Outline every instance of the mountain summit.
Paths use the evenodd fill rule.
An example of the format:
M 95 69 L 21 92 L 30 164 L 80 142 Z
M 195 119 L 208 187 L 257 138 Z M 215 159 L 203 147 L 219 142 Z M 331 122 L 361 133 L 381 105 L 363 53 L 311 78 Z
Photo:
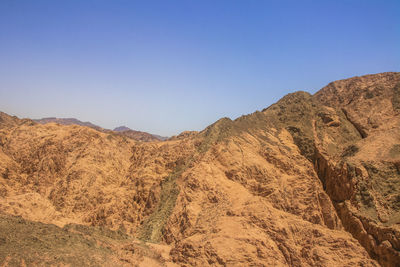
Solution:
M 125 126 L 118 126 L 120 127 L 116 127 L 113 131 L 120 132 L 126 131 L 130 131 L 133 130 Z
M 139 142 L 111 132 L 103 132 L 75 125 L 39 124 L 0 113 L 0 262 L 11 265 L 27 264 L 129 266 L 399 266 L 400 257 L 400 74 L 391 72 L 358 77 L 332 82 L 314 95 L 304 92 L 291 93 L 266 109 L 232 120 L 224 117 L 200 132 L 187 132 L 165 141 Z

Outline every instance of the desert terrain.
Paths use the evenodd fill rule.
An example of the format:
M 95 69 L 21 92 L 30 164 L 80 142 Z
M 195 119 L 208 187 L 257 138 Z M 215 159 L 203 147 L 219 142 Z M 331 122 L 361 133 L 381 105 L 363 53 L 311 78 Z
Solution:
M 334 81 L 313 95 L 302 91 L 289 94 L 265 109 L 235 119 L 223 118 L 201 131 L 187 131 L 163 141 L 153 135 L 128 131 L 123 134 L 80 125 L 66 125 L 55 122 L 40 123 L 0 113 L 0 266 L 400 266 L 400 73 L 388 72 Z

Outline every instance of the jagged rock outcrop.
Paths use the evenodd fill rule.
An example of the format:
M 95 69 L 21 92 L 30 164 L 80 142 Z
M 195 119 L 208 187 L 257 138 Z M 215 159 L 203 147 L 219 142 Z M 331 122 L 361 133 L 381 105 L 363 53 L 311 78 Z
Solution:
M 96 131 L 86 127 L 50 124 L 42 125 L 0 113 L 0 211 L 12 215 L 22 216 L 28 227 L 39 227 L 36 222 L 55 224 L 62 228 L 72 223 L 85 227 L 85 237 L 110 246 L 109 254 L 116 262 L 121 261 L 131 264 L 163 265 L 196 266 L 376 266 L 397 266 L 399 251 L 400 156 L 399 103 L 399 73 L 383 73 L 334 82 L 313 96 L 305 92 L 289 94 L 273 105 L 261 111 L 232 120 L 223 118 L 200 132 L 185 132 L 164 142 L 139 143 L 115 134 Z M 4 248 L 16 240 L 1 239 L 4 228 L 0 223 L 0 262 L 10 262 L 17 257 L 31 261 L 39 251 L 34 249 L 25 255 L 13 254 Z M 127 235 L 123 242 L 92 234 L 96 226 Z M 57 250 L 46 248 L 49 255 L 57 254 Z M 140 250 L 137 239 L 142 240 L 145 249 Z M 15 220 L 8 217 L 0 217 L 0 221 Z M 164 248 L 156 248 L 155 243 L 161 243 Z M 60 263 L 69 263 L 66 259 L 60 258 Z M 54 261 L 40 258 L 54 265 Z M 94 254 L 99 253 L 95 248 L 91 248 Z M 97 261 L 105 266 L 110 263 Z
M 316 170 L 325 182 L 326 190 L 333 201 L 344 226 L 365 247 L 372 257 L 378 259 L 382 266 L 398 266 L 400 262 L 400 143 L 400 114 L 398 105 L 400 82 L 400 73 L 382 73 L 333 82 L 318 92 L 314 97 L 323 104 L 343 111 L 348 119 L 360 133 L 360 138 L 354 138 L 345 148 L 341 142 L 330 142 L 316 137 L 317 156 L 316 161 Z M 342 148 L 342 154 L 332 153 L 326 149 L 330 145 Z M 347 132 L 341 132 L 340 136 L 344 136 Z

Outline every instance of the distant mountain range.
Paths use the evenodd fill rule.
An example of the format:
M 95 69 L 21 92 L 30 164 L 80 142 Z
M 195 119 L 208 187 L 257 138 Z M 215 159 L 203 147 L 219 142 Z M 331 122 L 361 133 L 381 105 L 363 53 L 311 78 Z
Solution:
M 83 122 L 75 118 L 62 118 L 50 117 L 46 117 L 48 118 L 36 119 L 32 120 L 41 124 L 54 123 L 56 123 L 64 125 L 77 125 L 89 127 L 98 130 L 103 130 L 103 128 L 94 124 L 90 122 Z
M 132 139 L 139 141 L 145 142 L 154 141 L 163 141 L 169 138 L 158 135 L 156 135 L 145 132 L 133 130 L 125 126 L 121 126 L 117 127 L 113 130 L 105 129 L 101 127 L 90 122 L 84 122 L 79 120 L 75 118 L 64 118 L 48 117 L 46 118 L 38 119 L 34 119 L 35 122 L 42 124 L 53 123 L 57 123 L 63 125 L 76 125 L 89 127 L 102 132 L 114 132 L 119 135 L 125 136 Z

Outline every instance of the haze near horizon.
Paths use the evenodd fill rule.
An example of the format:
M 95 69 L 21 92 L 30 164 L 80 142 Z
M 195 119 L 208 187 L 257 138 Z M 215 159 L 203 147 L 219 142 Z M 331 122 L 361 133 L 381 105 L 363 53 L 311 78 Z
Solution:
M 7 1 L 0 1 L 0 85 L 1 111 L 14 115 L 36 119 L 44 117 L 72 117 L 111 129 L 121 125 L 137 130 L 168 136 L 187 130 L 200 130 L 222 117 L 234 118 L 267 107 L 286 94 L 298 90 L 314 93 L 329 82 L 358 75 L 400 70 L 400 2 L 396 1 L 274 1 L 142 1 Z

